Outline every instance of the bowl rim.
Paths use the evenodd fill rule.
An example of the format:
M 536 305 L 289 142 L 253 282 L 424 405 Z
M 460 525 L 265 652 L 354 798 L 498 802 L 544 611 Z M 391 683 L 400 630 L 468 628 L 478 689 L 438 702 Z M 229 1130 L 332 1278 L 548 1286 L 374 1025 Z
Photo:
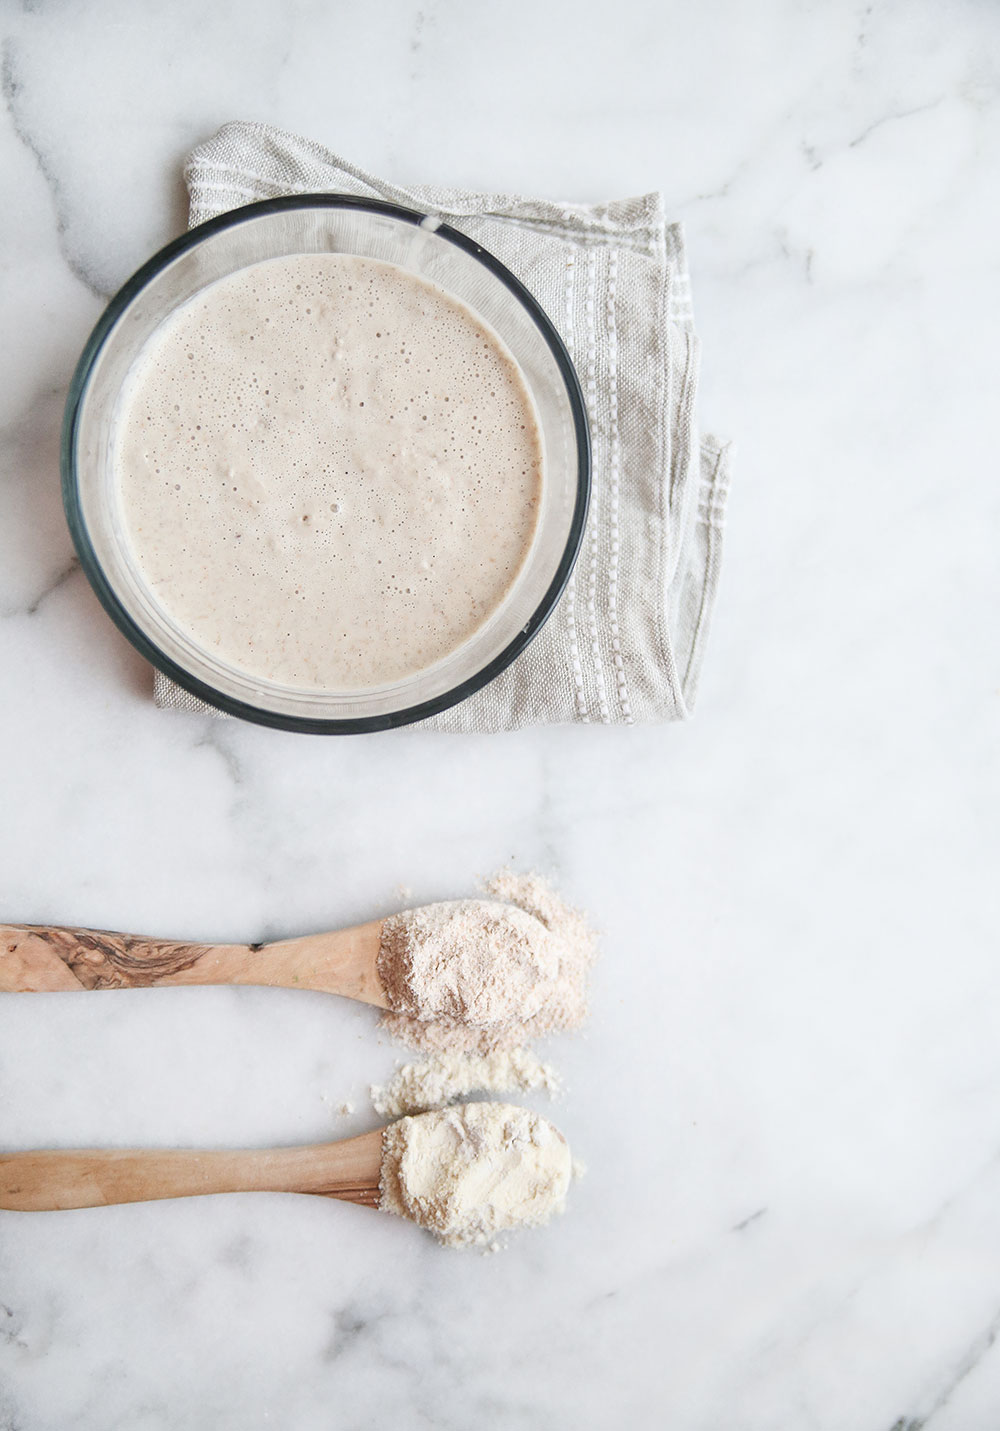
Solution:
M 566 586 L 582 544 L 591 493 L 591 440 L 582 386 L 566 346 L 542 306 L 506 266 L 479 243 L 443 222 L 435 222 L 434 231 L 474 258 L 495 275 L 527 311 L 551 351 L 566 388 L 577 446 L 577 489 L 566 546 L 552 580 L 531 617 L 502 651 L 475 674 L 435 698 L 385 714 L 347 718 L 303 717 L 271 711 L 228 696 L 189 673 L 158 648 L 128 612 L 109 581 L 97 557 L 83 515 L 78 483 L 76 449 L 80 414 L 97 357 L 114 325 L 141 291 L 169 263 L 210 236 L 262 216 L 292 209 L 356 209 L 381 214 L 415 226 L 438 216 L 385 201 L 332 192 L 264 199 L 229 211 L 203 222 L 161 248 L 126 281 L 109 303 L 88 338 L 69 384 L 61 440 L 61 476 L 63 503 L 69 528 L 83 571 L 100 602 L 117 627 L 148 662 L 187 692 L 219 711 L 262 726 L 309 734 L 361 734 L 409 725 L 449 709 L 487 685 L 524 650 L 549 618 Z

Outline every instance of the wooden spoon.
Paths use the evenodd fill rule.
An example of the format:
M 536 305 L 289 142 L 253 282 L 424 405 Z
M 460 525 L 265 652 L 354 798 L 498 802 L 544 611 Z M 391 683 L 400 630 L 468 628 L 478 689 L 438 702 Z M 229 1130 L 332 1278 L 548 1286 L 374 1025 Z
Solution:
M 218 1193 L 253 1191 L 294 1192 L 332 1197 L 373 1207 L 378 1207 L 383 1133 L 382 1128 L 341 1142 L 275 1149 L 228 1151 L 169 1150 L 92 1150 L 19 1152 L 0 1155 L 0 1208 L 15 1211 L 39 1211 L 91 1207 Z
M 241 984 L 299 988 L 339 994 L 383 1008 L 389 1007 L 377 967 L 383 919 L 359 926 L 267 944 L 201 944 L 173 942 L 106 931 L 40 926 L 0 925 L 0 992 L 48 992 L 157 986 Z

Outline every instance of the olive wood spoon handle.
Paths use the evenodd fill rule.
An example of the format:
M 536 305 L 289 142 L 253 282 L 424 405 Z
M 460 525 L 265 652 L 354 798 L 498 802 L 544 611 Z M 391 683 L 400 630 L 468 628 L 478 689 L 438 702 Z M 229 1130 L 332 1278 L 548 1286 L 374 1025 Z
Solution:
M 0 1208 L 15 1211 L 43 1211 L 102 1206 L 219 1193 L 255 1191 L 292 1192 L 326 1196 L 378 1207 L 383 1128 L 362 1135 L 338 1142 L 276 1149 L 225 1151 L 171 1150 L 103 1150 L 35 1151 L 0 1154 Z
M 163 986 L 247 984 L 307 989 L 339 994 L 383 1008 L 389 1008 L 377 967 L 383 920 L 377 920 L 359 926 L 262 945 L 180 943 L 107 931 L 27 925 L 0 925 L 0 992 L 45 992 Z

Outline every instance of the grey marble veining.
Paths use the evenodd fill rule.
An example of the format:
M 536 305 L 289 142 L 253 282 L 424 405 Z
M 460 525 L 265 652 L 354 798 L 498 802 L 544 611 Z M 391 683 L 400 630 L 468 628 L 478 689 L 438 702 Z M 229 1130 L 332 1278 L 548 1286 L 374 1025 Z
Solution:
M 598 1431 L 617 1425 L 677 1431 L 986 1431 L 1000 1420 L 1000 988 L 997 977 L 997 494 L 993 437 L 1000 13 L 984 0 L 684 5 L 386 3 L 1 4 L 0 364 L 0 917 L 90 924 L 182 937 L 258 940 L 370 918 L 400 902 L 459 895 L 504 861 L 548 870 L 604 927 L 589 1031 L 546 1047 L 569 1085 L 554 1115 L 589 1168 L 563 1220 L 491 1259 L 445 1252 L 403 1222 L 317 1199 L 247 1196 L 0 1219 L 0 1428 L 4 1431 L 156 1431 L 172 1427 Z M 60 509 L 57 466 L 62 402 L 75 359 L 108 294 L 185 222 L 180 167 L 186 149 L 230 118 L 263 119 L 313 136 L 385 175 L 593 199 L 661 186 L 686 226 L 703 354 L 704 420 L 739 443 L 722 589 L 695 721 L 681 729 L 549 729 L 490 739 L 397 734 L 327 742 L 153 710 L 148 671 L 104 617 L 75 562 Z M 373 1126 L 366 1090 L 395 1066 L 370 1010 L 303 993 L 239 989 L 0 999 L 0 1146 L 251 1145 L 342 1136 Z

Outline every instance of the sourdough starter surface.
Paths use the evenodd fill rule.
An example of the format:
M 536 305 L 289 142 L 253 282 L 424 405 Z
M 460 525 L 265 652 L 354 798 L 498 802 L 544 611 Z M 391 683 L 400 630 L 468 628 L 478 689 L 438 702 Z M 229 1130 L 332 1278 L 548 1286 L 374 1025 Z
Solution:
M 139 567 L 158 603 L 198 644 L 253 676 L 313 689 L 354 689 L 392 682 L 434 663 L 466 641 L 502 602 L 524 562 L 535 530 L 542 483 L 541 441 L 531 401 L 516 363 L 495 334 L 458 300 L 393 264 L 325 253 L 260 262 L 212 285 L 179 310 L 154 335 L 129 378 L 118 420 L 115 460 L 124 520 Z

